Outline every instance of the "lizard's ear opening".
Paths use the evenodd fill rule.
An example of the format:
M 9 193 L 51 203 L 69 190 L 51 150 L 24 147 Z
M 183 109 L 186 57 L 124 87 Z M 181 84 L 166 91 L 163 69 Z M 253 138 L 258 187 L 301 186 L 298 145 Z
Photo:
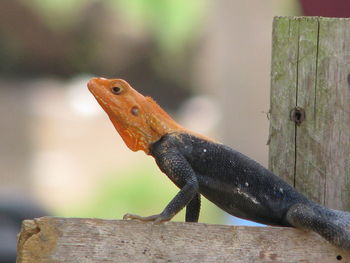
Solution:
M 133 106 L 131 109 L 131 111 L 130 111 L 132 115 L 137 116 L 139 116 L 140 112 L 139 108 L 137 106 Z

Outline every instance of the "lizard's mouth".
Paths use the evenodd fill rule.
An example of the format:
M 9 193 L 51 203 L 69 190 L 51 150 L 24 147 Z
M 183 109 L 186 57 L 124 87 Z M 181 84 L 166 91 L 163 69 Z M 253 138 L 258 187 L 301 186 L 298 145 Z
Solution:
M 89 90 L 95 97 L 96 95 L 96 91 L 100 85 L 98 84 L 100 83 L 97 83 L 101 81 L 106 79 L 103 78 L 92 78 L 92 80 L 91 78 L 87 84 Z
M 103 98 L 106 98 L 106 94 L 105 88 L 103 84 L 104 81 L 107 81 L 107 79 L 101 78 L 93 78 L 88 81 L 87 86 L 90 92 L 91 92 L 103 109 L 108 110 L 106 109 L 110 110 L 111 106 L 111 104 Z

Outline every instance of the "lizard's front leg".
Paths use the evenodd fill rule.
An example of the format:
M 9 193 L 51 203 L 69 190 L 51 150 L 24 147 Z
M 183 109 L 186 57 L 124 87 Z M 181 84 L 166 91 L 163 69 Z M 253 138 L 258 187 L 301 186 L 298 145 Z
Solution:
M 200 194 L 199 193 L 194 196 L 194 197 L 188 204 L 186 207 L 186 212 L 185 221 L 188 222 L 198 222 L 200 212 L 200 208 L 201 204 Z
M 170 220 L 183 208 L 188 205 L 186 213 L 186 221 L 198 221 L 200 202 L 198 190 L 199 186 L 195 173 L 185 158 L 181 154 L 172 152 L 168 154 L 164 154 L 157 159 L 157 163 L 160 167 L 168 176 L 168 177 L 178 185 L 184 185 L 178 193 L 165 208 L 160 214 L 145 217 L 129 214 L 124 215 L 123 219 L 135 219 L 143 221 L 148 221 L 161 222 Z

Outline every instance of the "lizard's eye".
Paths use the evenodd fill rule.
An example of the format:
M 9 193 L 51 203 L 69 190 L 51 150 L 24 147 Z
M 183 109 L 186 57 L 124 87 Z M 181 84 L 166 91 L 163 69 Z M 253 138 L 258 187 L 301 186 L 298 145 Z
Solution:
M 123 90 L 121 87 L 115 86 L 111 88 L 112 93 L 118 95 L 119 95 Z

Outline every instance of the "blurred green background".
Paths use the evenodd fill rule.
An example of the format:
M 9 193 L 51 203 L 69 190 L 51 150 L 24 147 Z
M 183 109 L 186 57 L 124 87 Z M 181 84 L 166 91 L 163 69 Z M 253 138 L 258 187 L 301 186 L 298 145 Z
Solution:
M 33 199 L 35 203 L 49 214 L 59 216 L 120 218 L 126 213 L 145 215 L 160 213 L 179 190 L 158 169 L 152 158 L 140 152 L 134 153 L 127 149 L 104 113 L 87 90 L 86 83 L 90 77 L 124 78 L 142 93 L 154 97 L 174 118 L 187 127 L 215 138 L 267 165 L 267 150 L 268 122 L 265 114 L 268 110 L 270 42 L 273 15 L 300 14 L 296 1 L 280 1 L 176 0 L 1 0 L 0 5 L 0 118 L 1 122 L 0 151 L 0 193 L 2 200 Z M 215 223 L 234 223 L 233 219 L 204 199 L 200 222 Z M 184 217 L 183 211 L 174 220 L 182 221 Z

